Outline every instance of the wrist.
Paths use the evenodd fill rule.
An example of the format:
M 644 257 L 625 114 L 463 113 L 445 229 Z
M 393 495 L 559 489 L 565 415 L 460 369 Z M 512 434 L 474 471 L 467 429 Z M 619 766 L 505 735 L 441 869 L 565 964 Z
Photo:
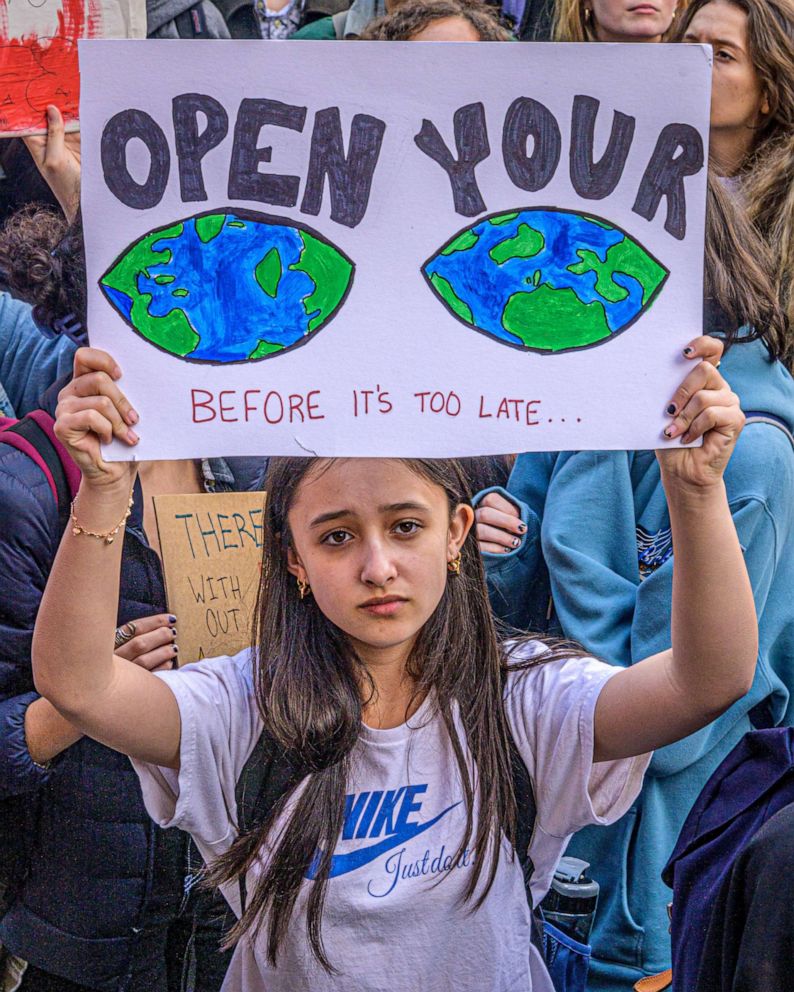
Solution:
M 690 508 L 700 513 L 707 508 L 717 505 L 724 505 L 727 501 L 727 496 L 724 480 L 721 478 L 707 485 L 699 484 L 684 480 L 674 474 L 670 474 L 662 470 L 662 483 L 668 503 L 682 509 Z

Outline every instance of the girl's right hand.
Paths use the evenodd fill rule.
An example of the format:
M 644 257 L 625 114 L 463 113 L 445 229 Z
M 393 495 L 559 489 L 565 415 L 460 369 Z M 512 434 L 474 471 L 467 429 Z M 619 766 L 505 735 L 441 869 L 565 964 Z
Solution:
M 122 483 L 129 488 L 135 472 L 135 462 L 104 462 L 101 453 L 101 443 L 108 444 L 115 437 L 131 447 L 138 443 L 138 436 L 131 427 L 138 422 L 138 416 L 116 383 L 122 373 L 114 359 L 104 351 L 92 348 L 79 348 L 75 355 L 73 380 L 60 392 L 56 414 L 55 433 L 80 469 L 84 481 L 94 486 L 111 486 Z
M 526 526 L 520 518 L 520 513 L 516 505 L 496 492 L 491 492 L 484 497 L 475 510 L 476 532 L 480 553 L 504 554 L 517 549 L 520 545 L 526 532 Z
M 150 671 L 168 670 L 175 667 L 178 651 L 176 640 L 177 634 L 175 624 L 176 618 L 168 613 L 139 618 L 119 629 L 128 633 L 130 626 L 134 627 L 134 635 L 121 646 L 114 648 L 114 654 Z

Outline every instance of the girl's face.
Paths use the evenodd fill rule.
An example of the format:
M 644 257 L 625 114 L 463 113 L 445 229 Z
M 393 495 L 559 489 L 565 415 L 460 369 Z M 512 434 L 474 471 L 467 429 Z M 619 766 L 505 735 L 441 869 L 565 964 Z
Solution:
M 608 42 L 631 42 L 658 41 L 671 25 L 678 0 L 584 0 L 586 9 L 590 9 L 596 36 L 599 41 Z
M 747 14 L 729 0 L 713 0 L 698 11 L 693 18 L 685 35 L 684 41 L 691 43 L 711 44 L 713 48 L 713 71 L 711 113 L 711 129 L 725 131 L 755 129 L 770 109 L 760 78 L 749 54 Z
M 473 512 L 467 504 L 457 507 L 451 518 L 446 493 L 395 459 L 346 459 L 321 463 L 302 480 L 288 516 L 294 546 L 289 553 L 289 570 L 298 578 L 308 582 L 321 612 L 348 635 L 356 650 L 367 664 L 407 658 L 419 632 L 438 606 L 447 581 L 455 581 L 446 566 L 456 557 L 473 522 Z

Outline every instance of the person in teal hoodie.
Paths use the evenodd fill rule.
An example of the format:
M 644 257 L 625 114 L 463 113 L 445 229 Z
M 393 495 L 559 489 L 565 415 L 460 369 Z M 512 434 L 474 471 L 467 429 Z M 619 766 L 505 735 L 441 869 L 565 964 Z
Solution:
M 592 936 L 593 956 L 588 987 L 591 992 L 624 992 L 645 975 L 669 968 L 670 952 L 666 906 L 672 896 L 659 877 L 692 804 L 714 769 L 749 729 L 792 722 L 794 715 L 794 599 L 794 380 L 781 362 L 772 358 L 762 340 L 737 342 L 724 356 L 720 369 L 739 397 L 748 420 L 724 479 L 753 587 L 760 628 L 760 652 L 753 690 L 709 727 L 654 754 L 641 796 L 625 817 L 609 828 L 589 828 L 574 836 L 567 853 L 588 862 L 602 892 Z M 668 512 L 654 452 L 591 451 L 519 455 L 505 490 L 488 490 L 478 495 L 478 528 L 494 609 L 500 617 L 518 628 L 558 632 L 581 643 L 587 651 L 624 666 L 669 647 L 673 553 Z

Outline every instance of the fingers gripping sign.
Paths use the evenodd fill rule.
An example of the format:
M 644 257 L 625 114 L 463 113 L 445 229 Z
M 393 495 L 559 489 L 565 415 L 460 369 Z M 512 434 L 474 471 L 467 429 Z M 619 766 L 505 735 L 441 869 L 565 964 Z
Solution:
M 658 451 L 657 455 L 664 469 L 682 482 L 701 487 L 713 485 L 721 481 L 726 466 L 744 423 L 744 415 L 741 410 L 738 398 L 717 369 L 723 350 L 722 342 L 714 338 L 702 337 L 694 340 L 684 351 L 685 358 L 700 361 L 681 384 L 665 411 L 673 419 L 663 432 L 668 439 L 680 438 L 681 445 Z M 685 448 L 700 438 L 704 439 L 701 447 Z
M 81 470 L 83 477 L 91 482 L 102 484 L 112 484 L 124 479 L 130 481 L 134 467 L 128 463 L 109 463 L 104 461 L 101 454 L 101 444 L 109 444 L 114 437 L 133 448 L 139 439 L 132 426 L 138 422 L 138 415 L 117 385 L 122 370 L 106 352 L 90 348 L 82 348 L 76 351 L 73 380 L 60 392 L 56 416 L 55 432 Z

